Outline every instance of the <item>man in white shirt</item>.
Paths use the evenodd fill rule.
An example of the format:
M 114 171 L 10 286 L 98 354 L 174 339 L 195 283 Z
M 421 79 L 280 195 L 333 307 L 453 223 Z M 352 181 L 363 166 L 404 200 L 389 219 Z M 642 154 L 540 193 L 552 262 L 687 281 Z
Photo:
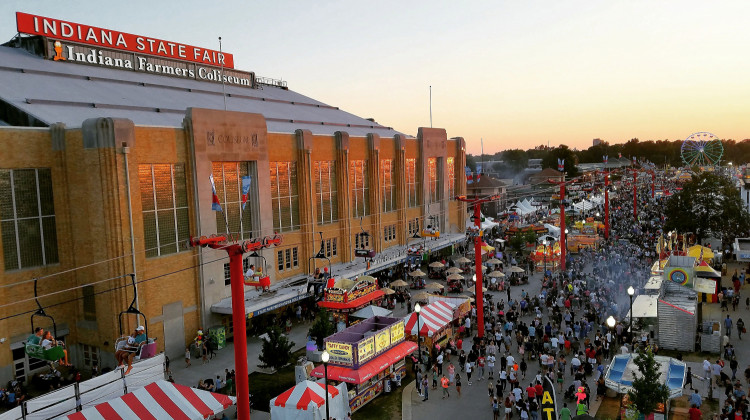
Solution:
M 711 363 L 706 359 L 705 358 L 702 365 L 704 372 L 704 379 L 708 379 L 711 372 Z
M 510 354 L 508 354 L 508 356 L 506 358 L 507 362 L 507 366 L 512 369 L 513 365 L 514 365 L 515 361 L 514 357 Z
M 581 365 L 581 362 L 577 355 L 576 355 L 572 358 L 571 363 L 571 375 L 572 375 L 576 372 L 577 372 Z

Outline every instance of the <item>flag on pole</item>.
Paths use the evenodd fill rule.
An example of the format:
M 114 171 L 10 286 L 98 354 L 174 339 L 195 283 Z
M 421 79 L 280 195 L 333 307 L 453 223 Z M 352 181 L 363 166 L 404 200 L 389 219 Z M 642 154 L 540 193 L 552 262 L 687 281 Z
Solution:
M 622 154 L 621 151 L 618 155 L 618 158 L 622 158 Z
M 481 177 L 481 172 L 480 174 L 479 172 L 475 174 L 474 177 L 475 182 L 479 182 Z
M 632 159 L 634 166 L 637 162 L 637 160 L 636 156 L 633 156 Z
M 603 158 L 603 163 L 606 165 L 608 162 L 608 155 L 604 155 Z
M 213 174 L 210 174 L 209 177 L 211 185 L 212 191 L 212 210 L 215 211 L 222 211 L 222 208 L 220 204 L 219 198 L 217 194 L 214 179 Z
M 558 170 L 562 172 L 564 171 L 564 159 L 562 159 L 558 158 Z
M 471 170 L 467 165 L 465 168 L 465 172 L 466 176 L 467 184 L 472 184 L 473 182 L 473 175 Z
M 242 179 L 242 210 L 244 211 L 247 203 L 248 201 L 248 195 L 250 190 L 251 182 L 251 177 L 249 176 L 243 176 Z

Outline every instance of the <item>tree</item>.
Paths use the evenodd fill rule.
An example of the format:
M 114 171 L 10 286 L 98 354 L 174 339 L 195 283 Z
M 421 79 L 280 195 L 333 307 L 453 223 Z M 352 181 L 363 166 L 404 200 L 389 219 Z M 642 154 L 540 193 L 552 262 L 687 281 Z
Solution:
M 556 170 L 558 169 L 558 159 L 564 159 L 564 171 L 568 177 L 574 177 L 578 175 L 578 169 L 576 168 L 577 158 L 575 153 L 565 145 L 561 145 L 561 146 L 550 151 L 542 160 L 542 168 L 552 168 Z
M 518 254 L 522 254 L 526 247 L 526 244 L 533 243 L 538 239 L 533 231 L 529 230 L 530 231 L 525 231 L 519 232 L 512 237 L 509 242 L 510 247 Z
M 683 186 L 682 190 L 670 197 L 667 202 L 665 211 L 666 219 L 665 229 L 684 233 L 693 232 L 699 240 L 709 236 L 714 236 L 721 239 L 725 244 L 731 241 L 737 236 L 746 233 L 750 228 L 750 215 L 745 207 L 738 190 L 728 178 L 714 173 L 706 172 L 694 177 Z
M 634 374 L 635 378 L 632 383 L 632 391 L 628 391 L 629 398 L 636 410 L 642 414 L 647 415 L 653 412 L 659 403 L 665 403 L 669 396 L 669 389 L 660 379 L 658 365 L 650 349 L 645 352 L 641 351 L 633 360 L 636 366 L 638 366 L 640 375 Z
M 477 162 L 476 158 L 472 155 L 467 154 L 466 157 L 466 165 L 472 172 L 476 173 L 477 166 L 476 162 Z
M 261 363 L 260 367 L 278 369 L 284 366 L 290 362 L 292 355 L 291 350 L 295 344 L 284 335 L 278 326 L 273 326 L 267 333 L 268 339 L 263 341 L 261 354 L 258 356 Z
M 315 320 L 309 331 L 309 335 L 315 340 L 318 350 L 323 349 L 324 345 L 324 339 L 336 332 L 336 328 L 333 322 L 331 321 L 329 312 L 323 308 L 317 315 Z

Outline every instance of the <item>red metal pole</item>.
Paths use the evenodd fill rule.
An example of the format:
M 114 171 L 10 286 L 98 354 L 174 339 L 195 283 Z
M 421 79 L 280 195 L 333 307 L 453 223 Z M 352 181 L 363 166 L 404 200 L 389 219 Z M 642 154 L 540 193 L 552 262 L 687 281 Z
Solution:
M 609 171 L 607 171 L 605 175 L 605 239 L 608 240 L 610 231 L 609 218 L 609 200 L 608 196 L 609 178 Z
M 232 315 L 234 330 L 234 352 L 236 373 L 235 378 L 237 390 L 237 419 L 242 420 L 250 420 L 249 395 L 249 384 L 247 354 L 246 325 L 244 278 L 242 259 L 243 249 L 238 245 L 231 245 L 226 249 L 229 255 L 230 261 L 231 290 L 232 300 Z
M 566 230 L 565 221 L 565 182 L 563 181 L 560 185 L 560 234 L 561 242 L 560 246 L 561 250 L 561 261 L 560 266 L 563 273 L 566 269 L 566 237 L 565 228 Z
M 477 235 L 475 238 L 475 265 L 476 275 L 475 290 L 477 313 L 477 321 L 478 337 L 482 338 L 484 334 L 483 294 L 482 265 L 482 261 L 481 248 L 482 238 L 479 234 L 481 231 L 481 218 L 480 203 L 476 202 L 474 205 L 474 213 L 475 225 L 478 229 Z

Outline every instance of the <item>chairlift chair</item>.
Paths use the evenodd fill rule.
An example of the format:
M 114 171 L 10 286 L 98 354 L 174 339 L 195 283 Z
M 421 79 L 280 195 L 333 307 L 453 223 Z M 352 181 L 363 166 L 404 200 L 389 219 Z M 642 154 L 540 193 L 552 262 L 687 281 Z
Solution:
M 422 232 L 422 236 L 426 237 L 439 238 L 440 236 L 440 231 L 438 226 L 436 222 L 437 217 L 433 215 L 427 217 L 430 221 Z
M 363 218 L 360 216 L 360 223 L 361 233 L 357 233 L 357 241 L 361 247 L 355 248 L 355 257 L 361 257 L 366 259 L 368 258 L 372 259 L 376 256 L 376 252 L 372 249 L 366 248 L 364 244 L 365 237 L 366 239 L 367 237 L 369 245 L 369 240 L 370 234 L 363 229 L 362 222 Z
M 53 363 L 65 358 L 65 354 L 63 346 L 56 346 L 49 349 L 43 349 L 40 338 L 39 343 L 35 343 L 31 341 L 32 336 L 34 336 L 36 327 L 34 319 L 36 317 L 42 317 L 47 318 L 52 322 L 54 338 L 57 338 L 56 322 L 52 316 L 47 314 L 41 305 L 38 299 L 38 292 L 37 287 L 38 279 L 34 278 L 34 297 L 37 304 L 38 308 L 31 316 L 31 334 L 25 344 L 25 351 L 28 356 Z
M 248 255 L 248 258 L 257 258 L 262 259 L 262 269 L 255 272 L 253 276 L 244 278 L 244 284 L 248 286 L 255 286 L 257 291 L 258 287 L 262 290 L 270 289 L 270 276 L 268 275 L 266 259 L 255 250 L 252 254 Z
M 307 289 L 309 294 L 311 286 L 314 290 L 316 296 L 323 285 L 322 289 L 325 290 L 326 279 L 321 280 L 314 279 L 314 274 L 312 270 L 312 266 L 313 260 L 322 259 L 327 260 L 328 264 L 328 268 L 329 276 L 332 276 L 331 261 L 329 257 L 327 257 L 325 250 L 325 243 L 322 236 L 323 234 L 322 232 L 318 232 L 320 236 L 320 247 L 318 252 L 313 256 L 309 258 L 308 263 L 308 270 L 309 276 L 308 285 Z
M 130 273 L 131 281 L 133 288 L 134 296 L 127 310 L 120 312 L 118 318 L 120 337 L 115 340 L 115 351 L 122 350 L 131 353 L 135 353 L 134 362 L 152 357 L 156 354 L 156 338 L 152 338 L 148 337 L 148 324 L 146 316 L 141 311 L 136 308 L 137 296 L 137 291 L 134 273 Z M 129 337 L 123 329 L 123 316 L 135 315 L 137 325 L 139 316 L 143 318 L 144 332 L 148 340 L 141 346 L 134 346 L 127 341 Z

